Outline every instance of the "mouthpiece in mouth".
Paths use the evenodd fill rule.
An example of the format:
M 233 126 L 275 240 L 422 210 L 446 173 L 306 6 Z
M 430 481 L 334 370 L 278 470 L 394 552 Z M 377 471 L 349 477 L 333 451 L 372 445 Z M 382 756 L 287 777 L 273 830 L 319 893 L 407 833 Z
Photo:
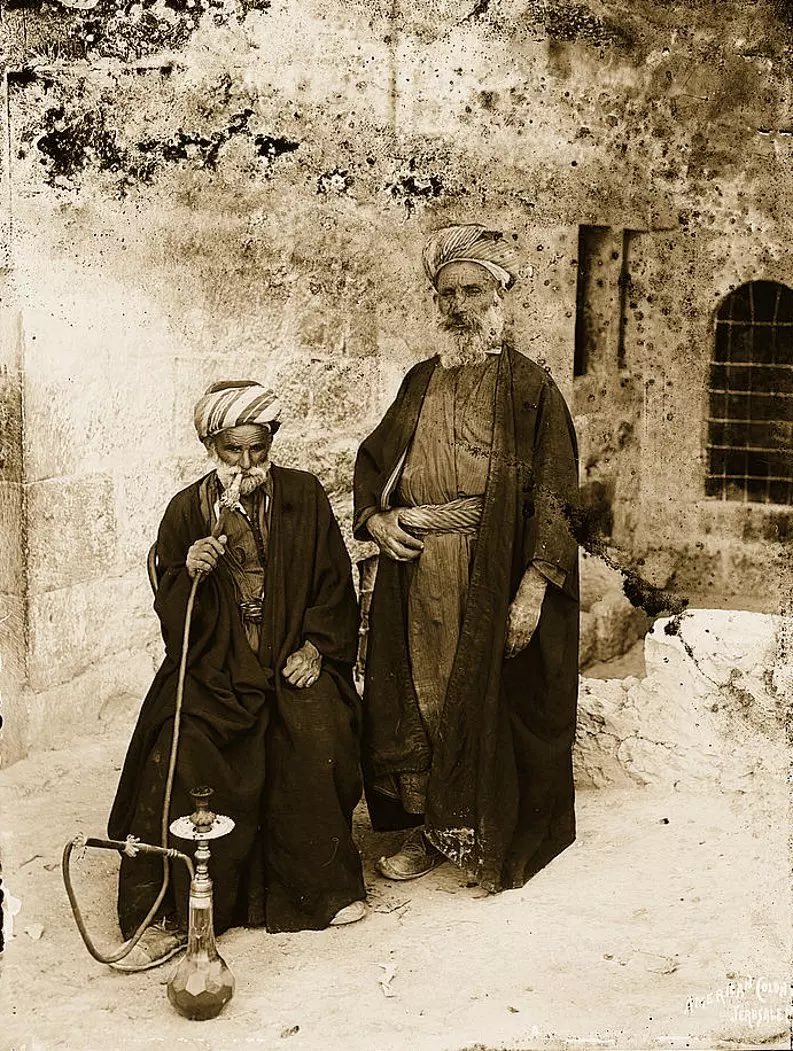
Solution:
M 220 497 L 220 503 L 222 507 L 229 508 L 234 508 L 239 502 L 243 476 L 241 471 L 232 476 L 230 483 L 224 490 Z

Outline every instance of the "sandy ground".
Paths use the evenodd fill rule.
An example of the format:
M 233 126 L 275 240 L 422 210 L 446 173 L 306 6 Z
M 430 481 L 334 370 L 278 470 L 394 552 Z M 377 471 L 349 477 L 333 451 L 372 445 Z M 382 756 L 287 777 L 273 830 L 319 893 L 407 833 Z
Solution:
M 119 975 L 89 958 L 72 922 L 58 867 L 63 842 L 78 830 L 102 835 L 129 729 L 123 724 L 63 751 L 36 755 L 1 773 L 3 867 L 6 886 L 22 905 L 3 961 L 1 1047 L 18 1051 L 40 1049 L 172 1048 L 181 1051 L 235 1048 L 454 1051 L 477 1048 L 787 1048 L 790 910 L 784 785 L 773 794 L 696 796 L 649 789 L 588 791 L 579 793 L 579 840 L 574 846 L 521 890 L 488 897 L 447 864 L 414 884 L 390 884 L 375 877 L 371 861 L 395 841 L 369 832 L 361 814 L 358 838 L 366 861 L 371 913 L 362 923 L 343 929 L 286 936 L 234 929 L 218 942 L 237 979 L 236 995 L 217 1020 L 192 1023 L 174 1014 L 163 986 L 172 965 L 134 976 Z M 94 852 L 78 869 L 78 891 L 93 930 L 106 947 L 117 938 L 114 917 L 115 856 Z

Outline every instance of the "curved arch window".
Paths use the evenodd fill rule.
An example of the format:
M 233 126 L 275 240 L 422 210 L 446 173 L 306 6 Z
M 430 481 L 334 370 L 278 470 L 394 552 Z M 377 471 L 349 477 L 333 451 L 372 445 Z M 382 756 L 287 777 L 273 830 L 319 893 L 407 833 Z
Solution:
M 716 314 L 714 354 L 710 364 L 706 495 L 723 499 L 781 504 L 793 504 L 793 290 L 775 282 L 757 281 L 740 286 L 723 300 Z

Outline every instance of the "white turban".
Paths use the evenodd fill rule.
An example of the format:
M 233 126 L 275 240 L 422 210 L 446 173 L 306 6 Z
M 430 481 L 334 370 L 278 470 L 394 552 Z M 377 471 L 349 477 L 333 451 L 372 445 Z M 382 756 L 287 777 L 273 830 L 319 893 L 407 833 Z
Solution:
M 451 262 L 470 262 L 483 267 L 505 288 L 510 289 L 516 281 L 516 254 L 513 247 L 501 232 L 489 230 L 479 224 L 450 225 L 439 229 L 427 241 L 423 254 L 424 268 L 431 283 L 436 287 L 438 275 L 442 268 Z
M 253 381 L 223 381 L 211 385 L 197 403 L 194 412 L 194 421 L 198 437 L 202 442 L 227 429 L 248 424 L 267 426 L 274 432 L 280 425 L 278 418 L 281 410 L 280 404 L 274 392 Z

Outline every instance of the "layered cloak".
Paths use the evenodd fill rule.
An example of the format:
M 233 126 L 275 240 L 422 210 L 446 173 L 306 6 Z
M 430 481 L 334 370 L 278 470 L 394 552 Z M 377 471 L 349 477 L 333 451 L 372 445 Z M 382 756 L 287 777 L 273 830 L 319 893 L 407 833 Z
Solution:
M 430 774 L 424 821 L 429 838 L 482 885 L 493 890 L 520 886 L 574 840 L 575 830 L 571 751 L 575 730 L 578 677 L 578 550 L 568 522 L 577 498 L 577 446 L 571 417 L 556 385 L 544 370 L 508 346 L 500 354 L 495 392 L 493 436 L 482 517 L 471 566 L 469 587 L 459 640 L 434 745 L 421 718 L 410 666 L 407 614 L 412 565 L 381 556 L 370 609 L 364 701 L 363 762 L 368 804 L 375 829 L 409 827 L 418 821 L 375 787 L 391 774 Z M 429 381 L 440 361 L 434 356 L 411 369 L 381 423 L 360 447 L 355 470 L 355 534 L 367 540 L 366 521 L 371 512 L 392 507 L 399 474 L 412 441 Z M 533 560 L 544 564 L 561 585 L 547 587 L 538 628 L 528 646 L 512 660 L 503 659 L 508 610 L 526 568 Z
M 263 620 L 258 655 L 250 648 L 238 608 L 233 578 L 223 562 L 199 584 L 193 617 L 171 817 L 192 812 L 189 789 L 205 783 L 213 787 L 212 808 L 236 821 L 234 832 L 211 845 L 216 931 L 238 924 L 265 924 L 272 931 L 323 928 L 341 907 L 365 897 L 360 860 L 350 834 L 351 816 L 361 792 L 358 758 L 360 711 L 351 671 L 356 652 L 358 619 L 349 558 L 324 490 L 312 474 L 274 466 Z M 211 532 L 200 497 L 202 479 L 176 495 L 166 510 L 156 542 L 160 581 L 155 601 L 167 653 L 143 705 L 129 746 L 108 826 L 112 839 L 131 835 L 159 844 L 161 812 L 169 756 L 186 605 L 192 582 L 184 565 L 189 546 Z M 126 937 L 147 913 L 159 888 L 163 868 L 156 858 L 123 859 L 119 883 L 119 918 Z M 308 639 L 323 656 L 322 674 L 313 686 L 293 689 L 280 674 L 286 659 Z M 169 903 L 185 923 L 187 888 L 182 866 L 173 865 L 174 891 Z

